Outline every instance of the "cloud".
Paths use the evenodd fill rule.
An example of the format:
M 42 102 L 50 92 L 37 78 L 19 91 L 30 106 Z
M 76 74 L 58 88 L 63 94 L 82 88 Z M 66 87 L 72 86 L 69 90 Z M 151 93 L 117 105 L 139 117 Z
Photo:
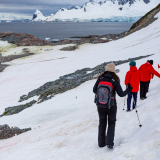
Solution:
M 27 1 L 21 0 L 1 0 L 0 3 L 1 4 L 11 5 L 14 4 L 18 5 L 19 3 L 19 5 L 23 4 L 31 6 L 29 5 L 45 5 L 43 4 L 48 5 L 58 5 L 56 4 L 61 5 L 59 4 L 64 5 L 68 4 L 75 5 L 81 5 L 85 3 L 87 1 L 85 0 L 78 1 L 74 0 L 66 0 L 68 1 L 60 0 L 25 0 Z
M 66 8 L 73 5 L 78 5 L 80 6 L 85 4 L 88 0 L 82 0 L 78 1 L 74 0 L 66 0 L 68 1 L 60 0 L 0 0 L 0 16 L 3 12 L 3 14 L 7 14 L 18 15 L 24 16 L 24 18 L 29 16 L 32 17 L 32 16 L 35 11 L 35 10 L 39 9 L 43 14 L 47 16 L 51 14 L 52 12 L 53 14 L 56 12 L 61 8 Z M 98 2 L 100 1 L 96 0 L 94 0 Z

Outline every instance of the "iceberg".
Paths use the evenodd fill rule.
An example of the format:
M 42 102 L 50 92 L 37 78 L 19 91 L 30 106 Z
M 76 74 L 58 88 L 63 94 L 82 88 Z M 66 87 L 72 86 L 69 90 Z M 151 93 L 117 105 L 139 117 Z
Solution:
M 51 38 L 45 38 L 45 40 L 49 40 Z

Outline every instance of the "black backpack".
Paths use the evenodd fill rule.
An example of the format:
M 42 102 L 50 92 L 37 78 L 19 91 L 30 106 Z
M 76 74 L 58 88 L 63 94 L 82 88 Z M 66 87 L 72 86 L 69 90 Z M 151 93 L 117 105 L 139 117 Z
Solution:
M 102 78 L 98 85 L 97 90 L 96 99 L 96 103 L 97 103 L 99 107 L 111 109 L 109 108 L 114 105 L 114 96 L 112 92 L 113 90 L 113 83 L 116 81 L 113 79 L 112 78 L 111 82 L 107 81 L 103 81 L 103 76 Z

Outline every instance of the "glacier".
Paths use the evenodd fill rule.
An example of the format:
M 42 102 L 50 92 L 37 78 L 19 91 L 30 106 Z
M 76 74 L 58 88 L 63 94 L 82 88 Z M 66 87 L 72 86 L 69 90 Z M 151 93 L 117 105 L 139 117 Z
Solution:
M 82 19 L 84 20 L 76 18 L 70 19 L 56 19 L 52 21 L 54 22 L 134 22 L 138 21 L 141 17 L 142 16 L 133 17 L 129 17 L 123 16 L 125 17 L 119 16 L 115 16 L 117 17 L 105 18 L 90 19 Z

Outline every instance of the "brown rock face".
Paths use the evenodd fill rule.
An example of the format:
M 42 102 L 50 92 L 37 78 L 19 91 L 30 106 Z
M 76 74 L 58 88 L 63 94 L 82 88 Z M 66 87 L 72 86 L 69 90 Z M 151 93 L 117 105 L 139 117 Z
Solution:
M 5 38 L 3 37 L 9 36 L 14 33 L 10 31 L 5 31 L 7 32 L 1 32 L 0 34 L 0 38 Z
M 18 135 L 31 130 L 31 128 L 19 129 L 18 127 L 14 127 L 13 129 L 13 127 L 11 128 L 6 124 L 4 125 L 0 125 L 0 140 L 5 139 L 11 138 L 12 137 L 16 135 Z
M 145 15 L 132 25 L 132 27 L 131 27 L 129 32 L 133 33 L 134 32 L 143 28 L 149 25 L 154 22 L 157 18 L 154 18 L 155 15 L 159 12 L 160 12 L 160 4 L 153 9 L 147 13 Z
M 37 46 L 50 45 L 54 45 L 50 42 L 48 42 L 44 40 L 42 40 L 32 35 L 24 33 L 15 33 L 8 31 L 9 32 L 4 32 L 0 33 L 0 38 L 5 41 L 9 41 L 7 42 L 15 44 L 17 45 L 20 46 Z

